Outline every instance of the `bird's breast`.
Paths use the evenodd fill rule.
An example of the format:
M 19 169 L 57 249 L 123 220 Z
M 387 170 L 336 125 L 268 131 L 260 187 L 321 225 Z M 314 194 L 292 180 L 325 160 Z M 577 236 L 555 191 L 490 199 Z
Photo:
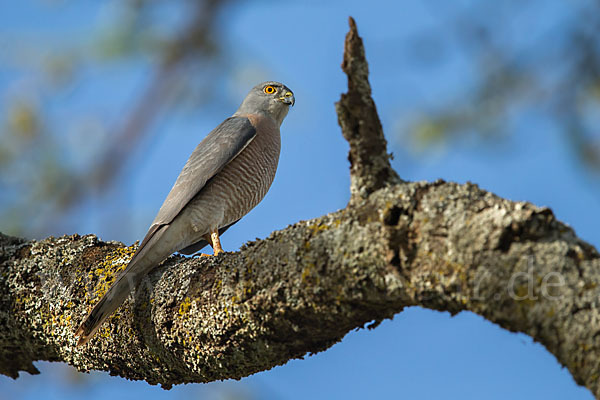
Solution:
M 248 118 L 256 129 L 257 133 L 255 137 L 245 149 L 216 175 L 207 184 L 201 191 L 196 208 L 201 215 L 197 215 L 199 226 L 203 226 L 205 222 L 210 221 L 211 228 L 226 226 L 243 217 L 263 199 L 274 179 L 277 168 L 280 151 L 280 134 L 278 126 L 268 117 L 248 115 Z

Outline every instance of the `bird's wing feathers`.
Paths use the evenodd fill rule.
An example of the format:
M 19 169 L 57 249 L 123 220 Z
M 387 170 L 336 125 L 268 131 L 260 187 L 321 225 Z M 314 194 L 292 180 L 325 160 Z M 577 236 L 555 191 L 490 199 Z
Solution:
M 197 195 L 210 179 L 216 175 L 244 149 L 256 136 L 256 129 L 247 117 L 230 117 L 214 129 L 200 142 L 187 161 L 171 190 L 166 198 L 134 257 L 142 250 L 160 227 L 171 222 L 181 211 L 193 197 Z
M 256 130 L 247 117 L 230 117 L 208 134 L 195 149 L 188 160 L 159 211 L 152 225 L 160 225 L 170 223 L 193 197 L 205 186 L 206 182 L 217 174 L 245 148 L 256 135 Z
M 198 194 L 209 180 L 216 175 L 248 145 L 256 135 L 256 129 L 246 117 L 230 117 L 207 135 L 196 148 L 190 157 L 176 181 L 144 239 L 128 265 L 108 291 L 96 305 L 78 329 L 75 335 L 80 337 L 77 345 L 83 345 L 90 339 L 101 325 L 127 297 L 131 289 L 137 285 L 147 273 L 147 269 L 154 264 L 144 259 L 144 254 L 158 241 L 168 228 L 167 226 L 180 212 L 196 194 Z M 194 245 L 201 245 L 200 241 Z

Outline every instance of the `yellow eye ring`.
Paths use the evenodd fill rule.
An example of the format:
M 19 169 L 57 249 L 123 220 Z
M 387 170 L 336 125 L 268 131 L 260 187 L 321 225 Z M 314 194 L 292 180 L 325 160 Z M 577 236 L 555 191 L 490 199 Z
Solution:
M 273 94 L 277 91 L 276 90 L 273 86 L 269 85 L 263 89 L 264 93 L 269 94 Z

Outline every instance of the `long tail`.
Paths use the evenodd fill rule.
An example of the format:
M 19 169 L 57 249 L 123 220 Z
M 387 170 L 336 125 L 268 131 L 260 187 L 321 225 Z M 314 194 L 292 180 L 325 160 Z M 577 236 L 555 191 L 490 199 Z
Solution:
M 126 268 L 117 278 L 115 282 L 87 316 L 74 334 L 79 338 L 77 346 L 85 345 L 94 335 L 108 317 L 123 303 L 130 293 L 143 279 L 151 268 L 158 264 L 171 253 L 166 254 L 161 258 L 155 254 L 148 254 L 148 252 L 163 234 L 167 227 L 149 232 L 153 237 L 146 237 L 142 244 Z
M 107 292 L 95 306 L 75 333 L 79 338 L 77 346 L 83 345 L 89 341 L 107 318 L 123 303 L 131 291 L 139 282 L 143 276 L 125 270 Z M 127 269 L 133 266 L 130 264 Z

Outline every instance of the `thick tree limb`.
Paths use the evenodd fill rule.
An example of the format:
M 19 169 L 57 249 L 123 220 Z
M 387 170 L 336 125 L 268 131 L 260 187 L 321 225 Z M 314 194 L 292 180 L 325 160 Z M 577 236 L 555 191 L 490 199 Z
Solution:
M 599 396 L 600 356 L 600 309 L 600 255 L 593 247 L 577 238 L 569 227 L 556 220 L 549 209 L 502 199 L 471 184 L 461 185 L 441 181 L 404 183 L 389 171 L 369 181 L 372 171 L 385 171 L 389 165 L 381 131 L 372 117 L 376 115 L 372 100 L 364 102 L 360 109 L 345 108 L 344 99 L 368 97 L 363 49 L 350 42 L 359 38 L 353 23 L 346 44 L 346 59 L 364 66 L 345 69 L 354 83 L 338 105 L 341 125 L 351 145 L 352 172 L 357 191 L 348 208 L 308 221 L 303 221 L 244 247 L 241 251 L 212 258 L 186 259 L 175 256 L 160 265 L 88 345 L 76 349 L 73 330 L 132 255 L 134 246 L 102 242 L 92 235 L 51 238 L 38 242 L 0 236 L 0 373 L 16 377 L 21 370 L 35 373 L 34 360 L 65 361 L 81 370 L 100 369 L 131 379 L 140 379 L 165 386 L 185 382 L 202 382 L 245 376 L 327 348 L 342 338 L 349 330 L 393 316 L 407 306 L 416 305 L 456 313 L 468 309 L 507 329 L 526 333 L 543 344 L 572 374 L 575 380 Z M 360 146 L 366 139 L 380 141 L 371 154 Z M 358 188 L 365 181 L 366 191 Z

